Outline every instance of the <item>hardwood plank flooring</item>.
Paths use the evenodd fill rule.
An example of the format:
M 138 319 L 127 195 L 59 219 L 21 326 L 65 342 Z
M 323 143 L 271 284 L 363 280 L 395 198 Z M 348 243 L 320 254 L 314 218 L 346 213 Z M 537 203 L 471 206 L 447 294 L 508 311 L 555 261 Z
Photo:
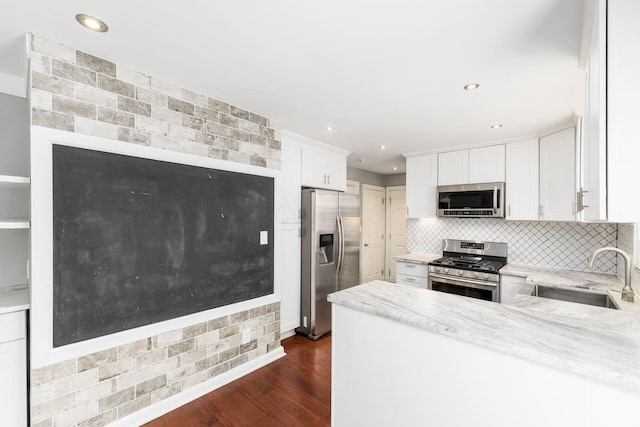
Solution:
M 145 425 L 147 427 L 160 427 L 245 426 L 249 427 L 318 426 L 330 426 L 331 378 L 331 335 L 326 336 L 315 341 L 296 335 L 281 341 L 287 356 L 173 411 Z

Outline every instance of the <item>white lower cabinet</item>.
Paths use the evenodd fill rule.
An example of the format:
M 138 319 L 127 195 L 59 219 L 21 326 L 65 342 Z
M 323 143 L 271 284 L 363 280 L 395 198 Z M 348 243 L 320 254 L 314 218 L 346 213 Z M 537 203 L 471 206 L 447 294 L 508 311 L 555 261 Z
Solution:
M 19 311 L 0 315 L 0 401 L 2 405 L 1 425 L 8 426 L 27 426 L 27 358 L 26 335 L 26 311 Z
M 396 283 L 398 284 L 427 289 L 428 285 L 428 266 L 424 264 L 420 264 L 400 261 L 396 261 Z
M 509 304 L 513 302 L 517 295 L 532 295 L 534 285 L 527 284 L 525 277 L 505 275 L 500 274 L 500 294 L 499 299 L 500 303 Z

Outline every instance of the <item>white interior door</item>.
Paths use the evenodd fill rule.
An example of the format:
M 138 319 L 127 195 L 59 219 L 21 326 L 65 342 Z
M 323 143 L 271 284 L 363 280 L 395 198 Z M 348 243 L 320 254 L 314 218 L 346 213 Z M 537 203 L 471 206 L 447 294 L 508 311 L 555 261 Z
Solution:
M 384 259 L 385 208 L 385 188 L 366 184 L 362 186 L 362 240 L 363 244 L 362 249 L 362 275 L 361 282 L 363 283 L 375 280 L 381 280 L 384 276 Z
M 396 267 L 394 257 L 398 255 L 402 255 L 406 253 L 406 216 L 405 212 L 406 196 L 406 186 L 391 186 L 386 188 L 387 203 L 386 204 L 386 256 L 385 279 L 395 283 L 396 281 Z

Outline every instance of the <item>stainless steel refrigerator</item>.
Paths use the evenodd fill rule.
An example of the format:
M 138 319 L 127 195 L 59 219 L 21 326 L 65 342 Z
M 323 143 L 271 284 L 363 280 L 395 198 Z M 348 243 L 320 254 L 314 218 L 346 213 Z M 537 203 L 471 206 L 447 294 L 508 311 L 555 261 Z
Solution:
M 314 340 L 331 330 L 331 306 L 327 299 L 327 295 L 359 284 L 360 244 L 360 199 L 358 195 L 342 193 L 335 191 L 311 189 L 303 189 L 302 193 L 301 226 L 301 310 L 300 327 L 295 330 Z

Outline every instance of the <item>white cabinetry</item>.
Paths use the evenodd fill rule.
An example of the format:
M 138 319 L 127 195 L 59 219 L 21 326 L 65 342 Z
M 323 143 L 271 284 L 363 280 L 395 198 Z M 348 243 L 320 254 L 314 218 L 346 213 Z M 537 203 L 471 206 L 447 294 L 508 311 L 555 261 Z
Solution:
M 505 147 L 502 143 L 501 145 L 490 146 L 442 153 L 438 153 L 438 185 L 453 185 L 460 184 L 494 182 L 501 182 L 505 181 Z
M 281 285 L 281 332 L 286 333 L 292 331 L 299 326 L 300 312 L 300 221 L 301 195 L 301 161 L 302 149 L 300 144 L 284 137 L 282 141 L 280 187 L 280 206 L 277 213 L 277 218 L 280 235 Z
M 302 185 L 308 187 L 346 191 L 346 154 L 344 154 L 311 146 L 303 145 L 302 150 Z
M 469 183 L 500 182 L 505 182 L 505 145 L 490 146 L 472 149 L 469 150 Z
M 401 261 L 396 261 L 396 283 L 398 284 L 427 289 L 428 285 L 428 266 L 424 264 L 413 263 Z
M 26 331 L 26 312 L 22 311 L 0 314 L 0 379 L 0 400 L 2 404 L 2 425 L 11 426 L 27 426 L 27 366 Z
M 406 163 L 406 188 L 407 218 L 435 218 L 436 214 L 436 191 L 438 175 L 438 155 L 433 154 L 424 156 L 408 157 Z
M 571 128 L 540 138 L 540 219 L 546 221 L 573 221 L 577 219 L 576 208 L 576 128 Z
M 584 219 L 606 219 L 611 222 L 640 222 L 640 202 L 632 195 L 637 193 L 637 179 L 633 178 L 640 156 L 640 145 L 637 140 L 638 99 L 640 99 L 640 87 L 636 83 L 640 70 L 640 59 L 637 42 L 640 38 L 640 27 L 636 21 L 640 13 L 640 3 L 636 0 L 598 0 L 594 2 L 593 25 L 590 41 L 585 114 L 584 177 L 584 190 L 588 191 L 584 197 Z
M 531 295 L 533 291 L 534 285 L 530 285 L 526 283 L 526 277 L 505 275 L 501 274 L 500 277 L 500 303 L 509 304 L 513 302 L 517 295 Z
M 438 185 L 448 185 L 465 184 L 469 182 L 469 150 L 462 150 L 458 151 L 448 152 L 438 154 Z
M 539 194 L 539 146 L 538 139 L 531 139 L 523 141 L 506 144 L 506 187 L 505 191 L 506 199 L 506 219 L 511 220 L 538 220 Z

